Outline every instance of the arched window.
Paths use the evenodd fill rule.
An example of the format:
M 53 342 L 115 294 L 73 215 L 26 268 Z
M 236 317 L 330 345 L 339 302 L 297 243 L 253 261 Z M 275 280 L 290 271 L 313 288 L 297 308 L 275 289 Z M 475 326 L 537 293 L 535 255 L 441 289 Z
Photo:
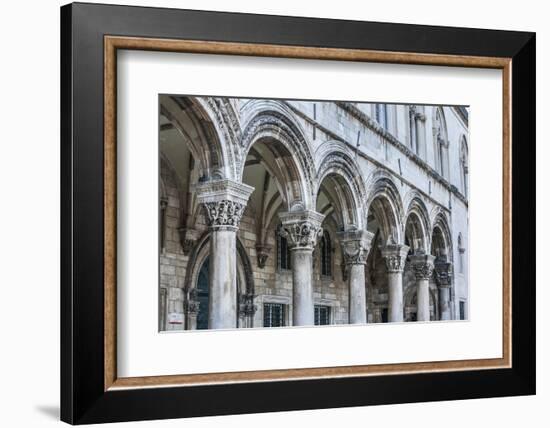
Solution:
M 387 105 L 385 104 L 375 104 L 375 118 L 379 125 L 386 130 L 388 129 L 388 118 Z
M 434 140 L 434 152 L 435 166 L 440 175 L 449 180 L 448 155 L 448 149 L 449 145 L 445 120 L 442 108 L 438 107 L 435 112 L 433 128 Z
M 410 105 L 409 108 L 409 138 L 410 146 L 414 153 L 418 156 L 424 157 L 425 153 L 424 142 L 425 144 L 424 124 L 426 118 L 424 114 L 424 106 Z
M 460 160 L 461 174 L 462 188 L 464 196 L 468 197 L 468 150 L 467 141 L 465 136 L 462 137 L 460 152 Z
M 291 270 L 291 259 L 290 252 L 287 239 L 281 235 L 281 226 L 279 225 L 277 229 L 276 235 L 277 241 L 277 263 L 278 269 L 285 270 Z
M 328 232 L 324 231 L 323 235 L 320 242 L 321 256 L 321 275 L 324 276 L 328 276 L 328 277 L 332 276 L 332 249 L 330 236 Z
M 458 238 L 458 242 L 459 262 L 459 273 L 464 273 L 464 258 L 465 250 L 462 236 L 459 232 Z

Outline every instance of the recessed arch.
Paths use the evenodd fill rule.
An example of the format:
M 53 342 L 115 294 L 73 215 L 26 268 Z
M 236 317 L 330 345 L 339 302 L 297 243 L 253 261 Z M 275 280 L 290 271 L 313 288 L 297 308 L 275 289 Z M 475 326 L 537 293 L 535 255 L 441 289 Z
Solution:
M 441 209 L 435 209 L 435 215 L 432 221 L 431 242 L 431 254 L 440 260 L 452 262 L 453 258 L 453 254 L 452 237 L 447 216 Z
M 327 141 L 320 145 L 315 155 L 317 174 L 317 185 L 316 192 L 318 205 L 320 192 L 324 192 L 331 203 L 335 205 L 334 215 L 341 230 L 355 229 L 362 229 L 365 225 L 364 201 L 366 196 L 365 186 L 362 177 L 352 153 L 346 145 L 338 141 Z
M 426 254 L 430 253 L 430 222 L 428 213 L 425 205 L 419 193 L 415 191 L 410 195 L 406 195 L 411 198 L 411 199 L 408 205 L 405 223 L 405 228 L 404 232 L 406 241 L 405 243 L 410 247 L 411 251 L 415 252 L 422 252 Z
M 310 146 L 301 128 L 288 112 L 286 107 L 281 102 L 270 100 L 258 100 L 247 104 L 247 109 L 256 112 L 245 125 L 241 142 L 241 149 L 239 174 L 238 178 L 241 179 L 245 164 L 251 155 L 259 155 L 272 175 L 277 178 L 282 189 L 281 193 L 289 211 L 299 211 L 305 209 L 313 209 L 314 203 L 314 180 L 315 174 L 313 158 Z
M 390 244 L 404 244 L 403 228 L 400 220 L 404 218 L 403 205 L 399 191 L 391 176 L 383 170 L 378 170 L 369 177 L 367 188 L 367 194 L 368 196 L 365 208 L 367 215 L 366 221 L 367 229 L 375 234 L 377 227 L 379 227 L 383 245 Z
M 199 172 L 199 179 L 203 181 L 227 178 L 233 179 L 236 175 L 237 166 L 235 148 L 240 137 L 241 133 L 238 117 L 231 104 L 227 99 L 211 97 L 200 97 L 161 95 L 159 99 L 160 103 L 160 115 L 168 120 L 171 125 L 179 132 L 197 164 Z

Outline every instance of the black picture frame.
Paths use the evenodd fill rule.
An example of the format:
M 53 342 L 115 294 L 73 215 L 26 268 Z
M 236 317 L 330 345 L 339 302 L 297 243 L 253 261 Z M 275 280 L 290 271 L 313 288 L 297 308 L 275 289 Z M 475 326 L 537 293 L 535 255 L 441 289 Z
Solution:
M 61 420 L 73 424 L 78 424 L 339 407 L 524 395 L 535 394 L 535 33 L 260 15 L 75 3 L 61 7 Z M 436 54 L 501 57 L 512 58 L 512 334 L 512 368 L 503 369 L 341 378 L 118 390 L 104 391 L 104 237 L 104 125 L 104 35 L 325 47 Z

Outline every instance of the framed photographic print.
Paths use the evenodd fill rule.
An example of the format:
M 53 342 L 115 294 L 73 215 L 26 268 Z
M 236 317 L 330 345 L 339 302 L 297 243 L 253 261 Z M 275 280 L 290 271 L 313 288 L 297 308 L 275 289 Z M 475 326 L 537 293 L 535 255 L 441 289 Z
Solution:
M 535 37 L 533 33 L 86 4 L 61 7 L 62 192 L 61 395 L 62 420 L 75 424 L 535 394 L 535 171 Z

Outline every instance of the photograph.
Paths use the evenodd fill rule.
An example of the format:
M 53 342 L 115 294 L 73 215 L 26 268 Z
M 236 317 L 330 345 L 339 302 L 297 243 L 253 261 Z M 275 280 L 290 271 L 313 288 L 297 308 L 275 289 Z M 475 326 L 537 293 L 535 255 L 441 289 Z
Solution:
M 158 332 L 221 329 L 451 321 L 467 321 L 470 294 L 468 277 L 469 207 L 469 106 L 291 99 L 273 99 L 177 94 L 158 95 L 159 134 L 158 148 L 159 260 L 158 291 Z

